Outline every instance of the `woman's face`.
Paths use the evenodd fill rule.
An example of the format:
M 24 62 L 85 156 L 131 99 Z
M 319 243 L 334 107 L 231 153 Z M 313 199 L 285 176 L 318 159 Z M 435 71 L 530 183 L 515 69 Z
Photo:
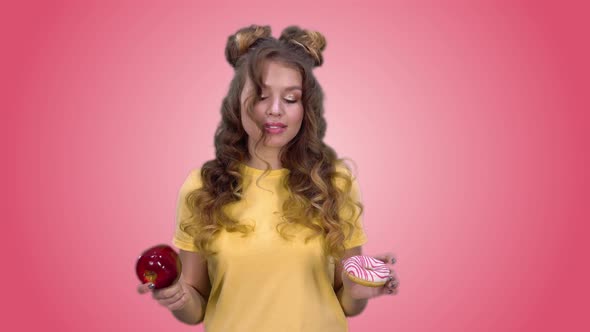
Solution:
M 302 103 L 302 79 L 300 73 L 293 68 L 275 61 L 265 61 L 262 70 L 262 87 L 261 100 L 253 105 L 252 119 L 248 115 L 243 103 L 254 87 L 252 83 L 248 77 L 240 97 L 241 105 L 241 114 L 242 124 L 249 137 L 249 146 L 253 147 L 261 136 L 260 125 L 266 132 L 267 138 L 260 147 L 264 149 L 279 149 L 293 139 L 300 130 L 304 111 Z

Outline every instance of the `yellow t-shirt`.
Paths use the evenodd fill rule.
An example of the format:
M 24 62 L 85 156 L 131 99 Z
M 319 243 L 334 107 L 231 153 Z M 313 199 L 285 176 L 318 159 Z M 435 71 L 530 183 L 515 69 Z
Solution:
M 279 211 L 289 192 L 280 183 L 289 170 L 285 169 L 272 170 L 256 184 L 257 179 L 264 171 L 242 164 L 241 169 L 244 178 L 242 200 L 226 208 L 226 213 L 244 223 L 255 225 L 255 230 L 244 238 L 241 233 L 221 231 L 212 242 L 212 249 L 219 253 L 208 259 L 208 270 L 212 288 L 205 312 L 204 325 L 206 332 L 254 331 L 258 332 L 297 331 L 313 332 L 348 331 L 347 321 L 333 288 L 334 278 L 334 259 L 322 254 L 322 237 L 316 237 L 304 244 L 304 240 L 309 230 L 301 228 L 292 241 L 284 240 L 277 232 L 275 227 L 281 218 L 274 213 Z M 184 200 L 187 193 L 201 186 L 200 169 L 193 169 L 180 189 L 178 200 L 177 225 L 172 243 L 181 250 L 197 251 L 190 236 L 179 229 L 178 222 L 190 214 Z M 345 242 L 346 249 L 365 244 L 367 240 L 360 217 L 350 240 Z M 354 180 L 351 194 L 355 199 L 360 200 L 358 183 Z

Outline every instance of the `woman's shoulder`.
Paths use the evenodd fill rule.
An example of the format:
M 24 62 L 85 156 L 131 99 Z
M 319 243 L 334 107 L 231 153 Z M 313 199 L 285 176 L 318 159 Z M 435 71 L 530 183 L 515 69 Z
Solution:
M 201 169 L 200 167 L 196 167 L 188 170 L 181 188 L 181 191 L 186 192 L 194 190 L 199 188 L 202 186 L 201 173 Z
M 345 161 L 341 159 L 337 159 L 334 164 L 334 165 L 336 172 L 340 173 L 344 172 L 346 173 L 350 172 L 350 167 Z
M 351 166 L 343 159 L 338 159 L 335 163 L 335 170 L 336 174 L 335 175 L 334 180 L 337 186 L 341 187 L 345 185 L 347 181 L 356 182 L 356 167 Z
M 335 162 L 335 169 L 336 173 L 340 173 L 341 175 L 356 178 L 357 170 L 356 162 L 355 164 L 354 161 L 346 161 L 350 159 L 337 159 Z

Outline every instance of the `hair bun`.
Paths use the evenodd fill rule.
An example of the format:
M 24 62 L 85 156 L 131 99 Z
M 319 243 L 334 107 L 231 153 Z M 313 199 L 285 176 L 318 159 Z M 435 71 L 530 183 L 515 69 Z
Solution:
M 225 55 L 228 62 L 235 68 L 238 60 L 245 53 L 261 38 L 266 38 L 271 36 L 271 30 L 270 26 L 264 26 L 253 25 L 240 29 L 234 34 L 229 36 L 226 44 Z
M 284 29 L 279 39 L 300 46 L 313 58 L 315 66 L 321 66 L 323 62 L 322 53 L 326 46 L 326 39 L 322 34 L 316 31 L 307 30 L 303 30 L 297 26 L 290 26 Z

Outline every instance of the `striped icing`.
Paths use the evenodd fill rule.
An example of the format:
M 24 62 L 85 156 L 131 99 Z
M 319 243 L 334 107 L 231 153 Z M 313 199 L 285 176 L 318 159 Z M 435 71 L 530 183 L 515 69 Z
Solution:
M 381 261 L 369 256 L 353 256 L 344 261 L 344 268 L 346 272 L 353 276 L 366 281 L 378 283 L 386 281 L 390 275 L 390 271 L 384 262 Z

